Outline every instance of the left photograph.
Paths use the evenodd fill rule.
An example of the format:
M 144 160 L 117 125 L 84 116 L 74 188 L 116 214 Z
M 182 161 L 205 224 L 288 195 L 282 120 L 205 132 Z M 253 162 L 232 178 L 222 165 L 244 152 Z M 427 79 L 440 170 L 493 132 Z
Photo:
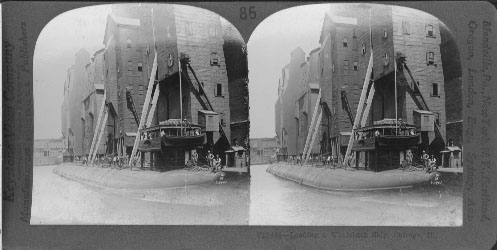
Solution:
M 93 6 L 72 10 L 56 17 L 47 24 L 38 38 L 34 55 L 34 138 L 33 196 L 31 212 L 31 224 L 62 224 L 219 225 L 248 225 L 250 198 L 249 109 L 247 54 L 246 45 L 237 29 L 218 14 L 200 8 L 173 4 L 142 4 L 134 3 Z

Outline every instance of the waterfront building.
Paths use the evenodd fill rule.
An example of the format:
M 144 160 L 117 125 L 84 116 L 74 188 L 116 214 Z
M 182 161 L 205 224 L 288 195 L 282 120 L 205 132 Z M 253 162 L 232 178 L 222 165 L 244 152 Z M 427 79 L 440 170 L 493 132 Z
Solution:
M 318 127 L 318 132 L 315 132 L 320 136 L 312 142 L 307 139 L 310 132 L 312 132 L 311 127 L 311 119 L 317 104 L 319 107 L 318 92 L 319 94 L 318 71 L 318 61 L 319 59 L 318 54 L 320 47 L 310 52 L 306 62 L 302 63 L 300 69 L 299 86 L 296 103 L 295 104 L 295 118 L 297 122 L 297 154 L 303 154 L 306 143 L 310 145 L 312 143 L 311 148 L 311 154 L 321 154 L 321 146 L 322 142 L 321 137 L 321 126 Z
M 277 157 L 278 145 L 275 137 L 271 138 L 250 138 L 250 161 L 251 165 L 265 164 L 269 164 L 273 163 L 277 161 Z
M 87 84 L 83 90 L 82 97 L 81 110 L 82 114 L 81 118 L 83 122 L 83 138 L 84 142 L 83 147 L 83 154 L 88 156 L 94 136 L 98 133 L 97 128 L 97 120 L 102 103 L 103 105 L 104 91 L 103 56 L 104 48 L 94 53 L 93 57 L 91 58 L 91 62 L 86 65 L 87 77 Z M 97 150 L 97 155 L 104 155 L 106 152 L 106 142 L 100 144 Z M 106 134 L 107 126 L 104 126 L 104 134 Z
M 310 72 L 308 62 L 300 65 L 301 77 L 289 74 L 289 85 L 278 99 L 276 106 L 276 114 L 283 116 L 283 122 L 295 117 L 298 127 L 292 127 L 282 122 L 277 124 L 278 137 L 284 130 L 289 150 L 293 141 L 297 140 L 297 151 L 287 150 L 286 155 L 297 155 L 305 146 L 305 140 L 312 128 L 305 124 L 312 120 L 303 89 L 294 97 L 296 107 L 294 115 L 285 113 L 287 106 L 283 101 L 291 95 L 287 94 L 292 82 L 300 80 L 300 86 L 307 86 L 305 80 L 314 77 L 318 85 L 317 92 L 321 92 L 319 103 L 322 116 L 318 134 L 322 137 L 320 145 L 312 145 L 313 154 L 316 147 L 320 148 L 318 153 L 332 155 L 334 159 L 345 158 L 347 149 L 352 150 L 353 166 L 367 168 L 379 164 L 385 168 L 398 166 L 405 158 L 407 150 L 412 150 L 417 156 L 422 149 L 438 156 L 445 147 L 445 143 L 448 139 L 447 126 L 451 127 L 450 137 L 460 141 L 456 134 L 461 132 L 458 124 L 462 121 L 460 113 L 461 104 L 459 99 L 446 101 L 446 91 L 460 97 L 460 69 L 460 65 L 448 56 L 451 50 L 457 50 L 449 32 L 443 29 L 443 24 L 435 17 L 423 12 L 407 8 L 382 5 L 358 4 L 331 5 L 330 11 L 325 15 L 319 41 L 320 49 L 309 54 L 317 54 L 319 63 L 317 72 Z M 367 86 L 364 102 L 360 111 L 358 108 L 363 86 Z M 365 75 L 373 52 L 371 76 Z M 381 141 L 379 137 L 388 136 L 397 138 L 393 141 Z M 352 134 L 357 112 L 359 123 Z M 450 66 L 444 66 L 442 59 L 445 57 Z M 375 136 L 377 129 L 381 136 Z M 363 82 L 369 78 L 369 82 Z
M 62 158 L 64 149 L 63 139 L 62 138 L 58 139 L 34 139 L 33 156 L 33 165 L 37 166 L 38 165 L 43 165 L 58 164 L 62 162 Z
M 87 77 L 86 66 L 90 60 L 90 55 L 85 49 L 80 49 L 75 56 L 75 62 L 67 71 L 67 76 L 64 83 L 64 98 L 61 107 L 61 130 L 64 142 L 64 154 L 68 159 L 72 159 L 76 156 L 82 156 L 84 144 L 83 135 L 83 124 L 81 108 L 82 98 L 85 87 L 87 84 Z
M 79 101 L 82 126 L 79 138 L 85 142 L 79 155 L 85 155 L 91 153 L 92 144 L 99 144 L 95 155 L 100 156 L 104 155 L 128 160 L 136 149 L 141 157 L 141 165 L 166 169 L 183 167 L 195 151 L 204 157 L 208 150 L 217 154 L 225 161 L 224 152 L 234 146 L 248 148 L 249 123 L 248 118 L 248 73 L 246 55 L 246 46 L 237 30 L 228 22 L 213 12 L 193 7 L 175 5 L 131 4 L 133 5 L 112 5 L 112 11 L 108 17 L 103 41 L 106 48 L 96 52 L 91 62 L 86 64 L 86 88 L 80 91 L 82 97 Z M 170 136 L 180 136 L 172 141 L 160 141 L 164 134 Z M 154 135 L 158 141 L 149 143 Z M 142 133 L 136 134 L 141 123 Z M 65 103 L 77 103 L 78 101 L 70 100 Z M 105 124 L 99 125 L 100 120 Z

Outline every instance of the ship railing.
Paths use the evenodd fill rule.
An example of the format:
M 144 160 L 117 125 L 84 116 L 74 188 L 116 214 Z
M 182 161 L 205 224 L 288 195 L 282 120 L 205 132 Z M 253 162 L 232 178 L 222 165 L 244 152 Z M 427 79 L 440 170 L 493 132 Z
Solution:
M 185 127 L 165 125 L 159 125 L 153 127 L 147 128 L 140 131 L 140 139 L 143 140 L 156 138 L 160 138 L 163 136 L 190 136 L 201 135 L 201 126 L 192 125 Z
M 367 139 L 376 137 L 381 136 L 403 136 L 416 135 L 417 133 L 416 126 L 413 125 L 403 124 L 398 125 L 394 124 L 383 124 L 379 125 L 373 125 L 357 129 L 355 132 L 354 137 L 356 140 L 363 139 Z

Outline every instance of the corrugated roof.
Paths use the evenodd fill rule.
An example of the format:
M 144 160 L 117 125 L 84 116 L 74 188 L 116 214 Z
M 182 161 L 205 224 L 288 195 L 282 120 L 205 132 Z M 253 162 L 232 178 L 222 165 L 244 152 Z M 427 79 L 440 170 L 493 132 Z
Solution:
M 461 151 L 461 149 L 457 146 L 448 146 L 447 149 L 451 151 Z
M 346 24 L 357 25 L 357 19 L 352 17 L 347 17 L 331 15 L 331 18 L 333 22 L 338 23 Z
M 235 151 L 241 151 L 245 150 L 245 148 L 241 146 L 232 146 L 231 149 L 233 149 Z
M 309 83 L 309 87 L 312 89 L 319 89 L 319 83 Z
M 136 26 L 140 26 L 140 20 L 138 19 L 123 17 L 115 16 L 116 15 L 112 14 L 113 13 L 109 14 L 114 21 L 118 24 L 125 25 Z
M 414 110 L 414 112 L 425 114 L 435 114 L 431 112 L 430 111 L 422 110 Z
M 95 89 L 100 90 L 104 90 L 104 84 L 94 84 L 95 88 Z
M 199 112 L 206 114 L 219 114 L 215 112 L 214 111 L 204 110 L 199 110 Z

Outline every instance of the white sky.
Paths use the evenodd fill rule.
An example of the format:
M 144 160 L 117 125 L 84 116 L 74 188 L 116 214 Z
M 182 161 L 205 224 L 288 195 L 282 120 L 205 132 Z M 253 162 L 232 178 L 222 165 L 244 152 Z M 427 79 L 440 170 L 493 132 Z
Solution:
M 325 14 L 330 9 L 330 4 L 321 4 L 317 5 L 310 5 L 295 7 L 283 10 L 272 15 L 260 23 L 251 36 L 247 44 L 248 48 L 249 83 L 250 99 L 250 138 L 271 137 L 275 136 L 275 112 L 274 108 L 277 97 L 277 88 L 279 79 L 281 76 L 281 69 L 290 62 L 290 53 L 299 46 L 303 49 L 307 56 L 309 52 L 318 47 L 320 34 Z
M 248 51 L 251 133 L 251 138 L 264 137 L 271 137 L 275 136 L 274 111 L 274 106 L 277 99 L 277 87 L 282 67 L 289 63 L 291 51 L 299 46 L 307 53 L 313 49 L 319 47 L 319 37 L 325 12 L 329 9 L 329 4 L 298 6 L 274 14 L 263 21 L 253 33 L 248 43 Z M 96 7 L 87 7 L 74 10 L 61 14 L 48 23 L 38 38 L 34 54 L 34 139 L 61 137 L 61 104 L 63 100 L 63 87 L 66 76 L 67 70 L 74 63 L 76 51 L 84 47 L 92 56 L 95 51 L 103 48 L 103 39 L 107 15 L 110 11 L 110 5 L 103 5 Z
M 104 5 L 96 7 L 87 7 L 73 10 L 64 13 L 56 17 L 49 22 L 42 31 L 37 41 L 33 61 L 33 65 L 34 69 L 33 73 L 34 81 L 33 85 L 34 95 L 34 139 L 51 138 L 59 138 L 62 136 L 61 131 L 61 106 L 63 99 L 63 88 L 68 68 L 74 64 L 76 52 L 82 48 L 86 49 L 91 55 L 96 51 L 104 47 L 103 40 L 107 15 L 110 11 L 110 5 Z

